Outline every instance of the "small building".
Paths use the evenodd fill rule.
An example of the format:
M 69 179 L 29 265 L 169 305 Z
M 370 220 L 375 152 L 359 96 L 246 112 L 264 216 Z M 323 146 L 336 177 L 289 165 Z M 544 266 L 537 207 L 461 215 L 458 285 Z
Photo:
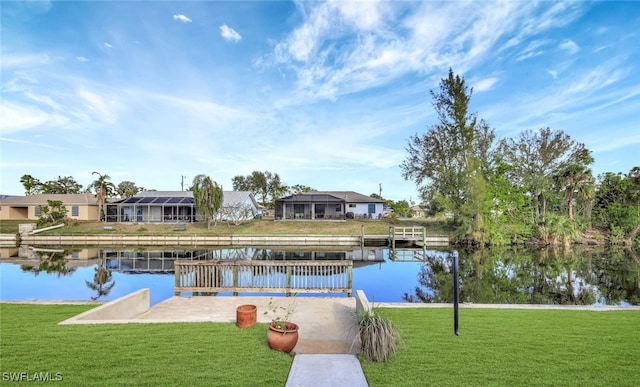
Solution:
M 0 200 L 0 220 L 37 220 L 41 217 L 40 207 L 48 205 L 48 200 L 57 201 L 61 201 L 65 206 L 67 210 L 67 217 L 72 219 L 81 220 L 99 220 L 99 204 L 96 195 L 89 193 L 82 193 L 80 194 L 38 194 L 23 196 L 16 196 L 10 197 Z
M 320 219 L 327 220 L 343 220 L 348 218 L 361 219 L 378 219 L 382 218 L 384 201 L 351 191 L 312 191 L 288 196 L 277 199 L 275 203 L 275 213 L 274 218 L 277 220 L 316 220 Z
M 190 223 L 203 220 L 196 208 L 193 191 L 143 191 L 132 197 L 115 201 L 107 204 L 107 222 L 132 222 L 155 223 L 170 223 L 185 222 Z M 262 208 L 256 201 L 252 193 L 247 191 L 223 191 L 223 205 L 218 216 L 218 220 L 225 220 L 238 221 L 252 219 L 262 213 Z
M 419 218 L 423 218 L 425 217 L 425 213 L 424 209 L 420 206 L 419 205 L 415 205 L 411 207 L 411 209 L 413 212 L 413 216 Z

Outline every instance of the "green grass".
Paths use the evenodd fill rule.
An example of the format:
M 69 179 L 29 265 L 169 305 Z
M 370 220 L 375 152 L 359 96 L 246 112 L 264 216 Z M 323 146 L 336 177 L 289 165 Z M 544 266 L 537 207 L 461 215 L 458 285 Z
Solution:
M 460 336 L 453 334 L 453 311 L 449 309 L 396 309 L 388 308 L 377 311 L 392 320 L 400 332 L 403 340 L 403 348 L 387 363 L 372 363 L 361 357 L 362 366 L 370 386 L 413 386 L 417 385 L 500 386 L 546 385 L 551 386 L 637 386 L 640 373 L 640 311 L 597 312 L 585 311 L 460 309 Z
M 284 385 L 292 362 L 292 357 L 284 353 L 270 350 L 266 343 L 266 324 L 261 324 L 241 330 L 231 323 L 128 324 L 58 326 L 56 323 L 96 306 L 80 305 L 46 305 L 0 304 L 0 375 L 4 383 L 7 372 L 26 372 L 30 375 L 40 372 L 61 373 L 65 385 L 110 385 L 163 386 L 167 385 L 238 386 Z
M 369 386 L 412 386 L 419 385 L 456 386 L 519 385 L 582 386 L 636 386 L 640 372 L 640 311 L 602 312 L 543 310 L 518 310 L 460 309 L 460 336 L 453 335 L 452 309 L 412 308 L 385 308 L 377 311 L 392 320 L 402 335 L 403 347 L 386 363 L 376 363 L 360 358 Z M 292 360 L 290 355 L 270 350 L 266 344 L 264 323 L 243 330 L 226 323 L 133 324 L 58 326 L 58 322 L 93 307 L 89 305 L 56 305 L 0 304 L 0 374 L 26 372 L 30 375 L 40 372 L 61 373 L 65 385 L 149 385 L 281 386 L 285 384 Z
M 419 226 L 426 227 L 427 233 L 433 235 L 447 235 L 446 223 L 423 219 L 407 219 L 395 220 L 391 219 L 373 220 L 319 221 L 276 221 L 270 219 L 247 221 L 239 225 L 229 225 L 225 222 L 219 223 L 208 230 L 204 222 L 188 224 L 186 231 L 174 231 L 173 224 L 149 223 L 111 223 L 107 224 L 114 227 L 114 231 L 106 231 L 102 228 L 106 223 L 86 221 L 73 221 L 68 226 L 48 231 L 44 234 L 53 235 L 91 235 L 106 234 L 110 235 L 119 234 L 146 235 L 187 235 L 191 234 L 206 235 L 360 235 L 362 229 L 366 235 L 388 235 L 390 226 L 406 227 Z M 1 221 L 0 226 L 0 233 L 17 233 L 19 223 L 35 223 L 35 221 Z

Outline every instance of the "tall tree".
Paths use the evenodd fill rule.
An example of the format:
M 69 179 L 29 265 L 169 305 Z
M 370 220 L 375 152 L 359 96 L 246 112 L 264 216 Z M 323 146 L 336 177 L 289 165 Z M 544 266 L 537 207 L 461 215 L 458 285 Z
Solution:
M 106 207 L 105 205 L 108 197 L 112 196 L 115 193 L 116 189 L 115 185 L 110 181 L 110 176 L 106 174 L 102 174 L 98 172 L 92 172 L 92 175 L 98 175 L 97 179 L 91 183 L 91 187 L 95 190 L 97 196 L 99 207 L 99 213 L 103 215 L 106 220 Z
M 588 167 L 594 160 L 589 150 L 583 148 L 578 150 L 567 162 L 563 164 L 555 175 L 555 179 L 560 192 L 563 194 L 568 213 L 568 218 L 572 220 L 574 214 L 573 209 L 577 198 L 592 200 L 594 196 L 594 179 L 590 169 Z
M 137 187 L 135 183 L 131 181 L 121 181 L 117 186 L 116 193 L 122 198 L 128 198 L 134 196 L 139 192 L 141 191 L 141 188 Z
M 296 184 L 296 185 L 284 187 L 287 194 L 293 195 L 312 191 L 315 191 L 315 189 L 306 185 Z
M 21 177 L 20 182 L 24 186 L 25 190 L 25 195 L 31 195 L 40 193 L 42 188 L 42 183 L 31 175 L 26 174 Z
M 424 134 L 411 137 L 406 148 L 408 155 L 401 165 L 404 179 L 413 179 L 419 187 L 424 201 L 445 206 L 454 213 L 455 218 L 471 216 L 481 221 L 481 203 L 486 201 L 479 197 L 471 198 L 478 195 L 487 196 L 488 192 L 475 189 L 472 185 L 485 178 L 484 174 L 489 170 L 494 137 L 494 132 L 483 119 L 478 119 L 477 114 L 468 112 L 472 91 L 466 85 L 464 79 L 449 69 L 448 76 L 441 80 L 439 91 L 430 91 L 439 121 Z M 479 205 L 469 207 L 470 199 Z M 473 214 L 462 214 L 462 211 L 473 210 Z
M 53 180 L 47 181 L 42 184 L 42 188 L 41 193 L 46 194 L 79 194 L 82 190 L 83 186 L 76 181 L 72 176 L 68 176 L 64 177 L 59 176 L 57 180 Z
M 280 178 L 278 174 L 267 171 L 253 171 L 250 175 L 244 176 L 239 175 L 232 178 L 233 189 L 240 191 L 250 191 L 258 200 L 262 205 L 266 207 L 273 203 L 278 196 L 286 192 L 287 187 L 283 186 Z
M 207 223 L 207 228 L 210 228 L 212 220 L 215 220 L 217 225 L 217 215 L 223 204 L 223 189 L 214 181 L 212 181 L 210 177 L 203 174 L 199 174 L 194 178 L 191 189 L 193 191 L 195 206 L 197 210 Z
M 509 170 L 510 179 L 515 186 L 525 188 L 529 194 L 534 208 L 534 223 L 538 223 L 546 212 L 546 208 L 550 197 L 558 193 L 554 188 L 555 179 L 559 174 L 566 173 L 570 175 L 578 171 L 562 170 L 568 168 L 586 168 L 592 161 L 588 152 L 583 144 L 575 142 L 568 135 L 561 131 L 552 131 L 549 127 L 540 129 L 537 133 L 531 130 L 523 131 L 517 139 L 504 139 L 500 142 L 499 151 L 504 161 L 513 167 Z

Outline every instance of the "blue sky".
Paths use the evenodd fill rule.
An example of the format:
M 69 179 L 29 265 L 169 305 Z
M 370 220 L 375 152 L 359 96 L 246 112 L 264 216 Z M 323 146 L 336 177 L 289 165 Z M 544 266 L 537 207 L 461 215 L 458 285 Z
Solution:
M 526 1 L 364 2 L 276 2 L 159 1 L 33 2 L 1 1 L 0 91 L 1 194 L 24 194 L 19 178 L 26 173 L 44 181 L 70 175 L 86 187 L 93 180 L 92 171 L 109 174 L 115 184 L 128 179 L 148 189 L 180 190 L 183 175 L 187 186 L 196 174 L 205 173 L 230 190 L 232 177 L 258 170 L 278 173 L 285 185 L 303 184 L 319 190 L 351 190 L 366 194 L 377 193 L 381 184 L 383 197 L 395 200 L 418 199 L 414 182 L 403 180 L 400 169 L 408 139 L 437 123 L 430 95 L 451 66 L 474 89 L 471 109 L 494 128 L 498 138 L 515 137 L 523 130 L 547 127 L 565 132 L 594 152 L 593 173 L 627 172 L 640 161 L 640 2 Z

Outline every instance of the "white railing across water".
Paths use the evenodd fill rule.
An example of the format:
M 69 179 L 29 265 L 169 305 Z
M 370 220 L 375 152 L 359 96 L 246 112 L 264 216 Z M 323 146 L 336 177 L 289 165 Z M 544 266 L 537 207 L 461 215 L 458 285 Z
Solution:
M 224 292 L 231 292 L 236 293 L 245 292 L 280 293 L 347 293 L 348 297 L 352 295 L 352 275 L 353 264 L 352 260 L 328 261 L 265 261 L 243 260 L 221 260 L 191 261 L 177 260 L 175 264 L 175 294 L 179 296 L 181 292 L 207 293 Z

